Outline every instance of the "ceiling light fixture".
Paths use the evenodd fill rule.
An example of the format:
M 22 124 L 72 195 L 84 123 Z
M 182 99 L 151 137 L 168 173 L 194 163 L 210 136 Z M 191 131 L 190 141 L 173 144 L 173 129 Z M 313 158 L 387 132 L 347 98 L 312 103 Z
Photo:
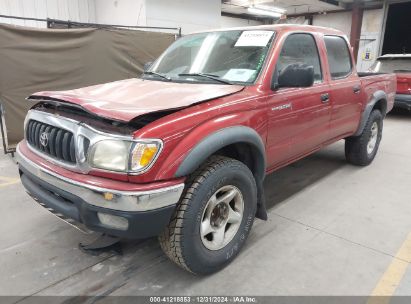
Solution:
M 279 8 L 275 7 L 271 7 L 265 6 L 258 5 L 250 7 L 248 9 L 249 12 L 257 15 L 270 16 L 270 17 L 279 18 L 286 13 L 286 10 Z
M 285 9 L 281 8 L 272 6 L 260 5 L 257 4 L 257 5 L 252 6 L 258 9 L 266 10 L 276 12 L 283 14 L 284 14 L 288 11 Z

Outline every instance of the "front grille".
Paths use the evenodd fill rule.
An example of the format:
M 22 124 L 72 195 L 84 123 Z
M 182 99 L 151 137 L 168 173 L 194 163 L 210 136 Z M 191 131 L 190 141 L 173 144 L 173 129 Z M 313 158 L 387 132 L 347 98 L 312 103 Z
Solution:
M 74 164 L 76 163 L 75 152 L 75 146 L 73 133 L 69 131 L 53 126 L 34 120 L 30 120 L 27 125 L 26 130 L 26 138 L 28 142 L 33 148 L 54 158 L 63 161 Z

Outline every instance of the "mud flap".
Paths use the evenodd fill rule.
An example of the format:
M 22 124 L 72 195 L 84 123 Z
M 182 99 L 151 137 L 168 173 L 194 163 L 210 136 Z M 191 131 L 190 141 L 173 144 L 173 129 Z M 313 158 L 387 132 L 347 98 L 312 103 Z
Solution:
M 79 249 L 86 253 L 93 255 L 98 255 L 104 252 L 112 252 L 117 255 L 122 255 L 122 248 L 120 242 L 120 238 L 104 234 L 101 234 L 93 241 L 89 243 L 79 243 Z
M 264 192 L 263 181 L 257 181 L 257 191 L 258 189 L 257 198 L 257 206 L 256 217 L 262 220 L 266 221 L 268 218 L 266 207 L 265 197 Z

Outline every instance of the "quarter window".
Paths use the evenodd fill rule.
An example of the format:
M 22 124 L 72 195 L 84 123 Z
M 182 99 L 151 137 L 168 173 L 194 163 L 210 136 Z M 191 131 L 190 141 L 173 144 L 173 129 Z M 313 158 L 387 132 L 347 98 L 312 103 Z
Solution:
M 277 63 L 277 73 L 280 73 L 282 69 L 291 64 L 306 64 L 314 67 L 314 71 L 315 81 L 317 83 L 322 81 L 322 74 L 320 60 L 315 40 L 313 36 L 309 34 L 291 34 L 286 40 L 284 44 Z
M 342 37 L 336 36 L 327 36 L 324 38 L 326 47 L 329 66 L 332 79 L 344 78 L 351 74 L 352 69 L 352 65 L 350 52 L 346 41 Z

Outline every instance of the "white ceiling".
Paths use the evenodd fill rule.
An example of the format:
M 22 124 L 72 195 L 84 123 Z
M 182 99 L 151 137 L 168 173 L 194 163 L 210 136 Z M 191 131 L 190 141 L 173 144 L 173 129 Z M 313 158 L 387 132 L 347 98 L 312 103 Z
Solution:
M 327 3 L 323 1 L 315 0 L 229 0 L 225 1 L 222 1 L 222 12 L 234 14 L 247 14 L 252 15 L 247 11 L 247 7 L 253 5 L 258 5 L 271 6 L 286 9 L 288 15 L 293 14 L 309 13 L 316 12 L 320 12 L 343 9 L 345 7 L 342 5 L 336 5 Z M 352 0 L 345 0 L 339 2 L 352 2 Z

